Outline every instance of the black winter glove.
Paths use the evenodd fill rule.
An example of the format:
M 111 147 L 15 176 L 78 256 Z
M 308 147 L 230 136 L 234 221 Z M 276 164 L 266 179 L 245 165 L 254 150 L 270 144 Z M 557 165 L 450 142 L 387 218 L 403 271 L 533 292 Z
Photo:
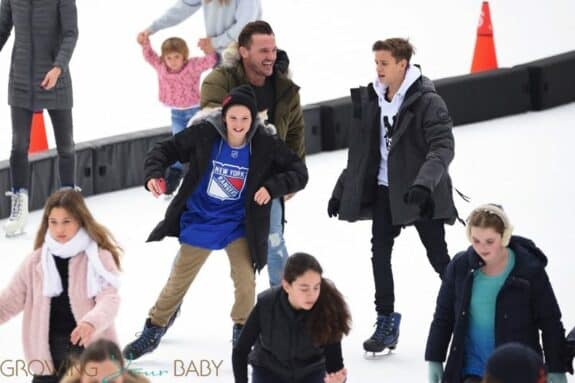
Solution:
M 333 197 L 329 199 L 327 211 L 329 217 L 335 217 L 338 215 L 340 204 L 340 200 L 334 197 Z
M 423 186 L 418 185 L 414 185 L 409 188 L 408 192 L 404 196 L 404 200 L 406 204 L 419 206 L 420 210 L 420 216 L 423 218 L 432 218 L 434 213 L 434 203 L 432 198 L 430 190 Z

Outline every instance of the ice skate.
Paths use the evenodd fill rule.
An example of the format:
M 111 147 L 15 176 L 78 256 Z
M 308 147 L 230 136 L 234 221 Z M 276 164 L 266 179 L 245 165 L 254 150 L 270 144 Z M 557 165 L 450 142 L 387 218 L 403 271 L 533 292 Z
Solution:
M 27 222 L 28 214 L 28 194 L 26 190 L 20 190 L 16 192 L 6 192 L 6 196 L 11 196 L 11 214 L 4 226 L 4 230 L 6 237 L 14 237 L 23 234 Z
M 392 313 L 388 315 L 378 315 L 377 321 L 375 325 L 376 329 L 372 336 L 363 343 L 363 346 L 366 353 L 365 357 L 369 359 L 377 359 L 380 357 L 391 354 L 391 351 L 395 349 L 397 345 L 399 336 L 399 329 L 401 318 L 401 314 L 397 313 Z M 388 353 L 381 354 L 387 349 Z
M 152 324 L 150 319 L 147 319 L 143 331 L 139 334 L 138 338 L 126 346 L 122 352 L 125 358 L 129 360 L 134 360 L 139 358 L 143 355 L 151 352 L 157 348 L 161 340 L 167 329 L 167 327 L 163 327 Z

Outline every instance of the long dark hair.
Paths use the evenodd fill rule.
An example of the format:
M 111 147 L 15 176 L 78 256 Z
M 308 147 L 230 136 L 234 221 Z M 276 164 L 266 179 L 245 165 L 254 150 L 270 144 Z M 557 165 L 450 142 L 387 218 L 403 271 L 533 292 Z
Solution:
M 340 341 L 343 336 L 349 333 L 351 325 L 351 316 L 347 305 L 343 296 L 335 286 L 333 282 L 327 279 L 322 276 L 323 271 L 319 263 L 316 258 L 306 253 L 295 253 L 289 257 L 285 266 L 283 279 L 290 284 L 306 272 L 311 270 L 317 272 L 321 277 L 320 293 L 318 299 L 311 310 L 307 321 L 307 325 L 315 344 L 319 345 L 323 345 Z

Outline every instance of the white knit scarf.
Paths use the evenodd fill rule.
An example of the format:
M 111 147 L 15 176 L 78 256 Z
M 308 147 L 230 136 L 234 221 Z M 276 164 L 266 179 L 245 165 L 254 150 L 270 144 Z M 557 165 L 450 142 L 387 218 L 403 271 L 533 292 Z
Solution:
M 62 282 L 54 260 L 52 255 L 65 259 L 71 258 L 85 251 L 88 259 L 87 282 L 87 290 L 88 298 L 94 297 L 108 284 L 116 288 L 119 288 L 119 280 L 118 276 L 108 271 L 103 265 L 99 256 L 98 247 L 97 243 L 90 237 L 84 228 L 80 228 L 74 237 L 65 243 L 60 243 L 53 239 L 49 232 L 46 232 L 45 239 L 42 249 L 41 258 L 43 273 L 43 295 L 49 297 L 59 296 L 63 292 Z

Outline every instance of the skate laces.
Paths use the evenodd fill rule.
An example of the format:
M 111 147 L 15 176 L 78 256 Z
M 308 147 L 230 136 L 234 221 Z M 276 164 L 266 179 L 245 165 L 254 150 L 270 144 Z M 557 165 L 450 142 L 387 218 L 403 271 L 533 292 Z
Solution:
M 384 315 L 378 319 L 374 326 L 376 327 L 375 333 L 372 338 L 381 339 L 392 334 L 395 321 L 393 315 Z
M 11 197 L 11 213 L 9 219 L 10 220 L 16 220 L 21 216 L 23 208 L 23 198 L 20 196 L 22 193 L 7 191 L 4 195 Z
M 140 333 L 138 338 L 130 346 L 131 354 L 138 355 L 142 354 L 149 347 L 155 343 L 158 339 L 162 337 L 163 333 L 162 328 L 157 326 L 153 326 L 155 327 L 146 328 Z

